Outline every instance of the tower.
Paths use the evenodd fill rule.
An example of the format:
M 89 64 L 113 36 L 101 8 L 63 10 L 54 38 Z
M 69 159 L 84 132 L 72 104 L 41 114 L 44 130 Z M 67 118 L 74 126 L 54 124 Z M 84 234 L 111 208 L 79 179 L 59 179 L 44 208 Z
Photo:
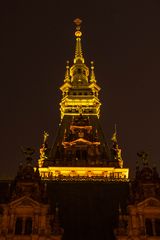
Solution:
M 130 184 L 130 194 L 127 208 L 127 212 L 125 214 L 120 211 L 119 214 L 119 225 L 115 232 L 116 238 L 118 240 L 133 239 L 137 240 L 142 239 L 160 239 L 160 180 L 159 175 L 155 167 L 150 167 L 147 159 L 147 155 L 144 151 L 138 154 L 143 162 L 141 169 L 138 165 L 136 168 L 136 175 L 134 180 Z
M 46 185 L 41 179 L 38 169 L 35 172 L 31 163 L 32 159 L 31 158 L 32 150 L 27 148 L 26 155 L 27 153 L 26 164 L 20 164 L 19 169 L 15 178 L 10 187 L 10 190 L 8 196 L 3 203 L 0 203 L 0 240 L 11 239 L 19 239 L 23 240 L 30 239 L 41 240 L 39 239 L 50 240 L 62 240 L 63 230 L 59 225 L 58 222 L 57 210 L 52 210 L 54 204 L 50 205 L 48 199 L 46 189 Z
M 61 120 L 57 136 L 54 145 L 49 149 L 46 137 L 44 134 L 44 141 L 40 150 L 39 169 L 41 176 L 45 179 L 61 177 L 89 178 L 97 178 L 95 177 L 111 179 L 128 179 L 128 169 L 123 167 L 123 162 L 121 154 L 121 150 L 118 146 L 116 133 L 115 131 L 114 136 L 112 139 L 112 144 L 111 148 L 106 141 L 99 122 L 101 101 L 99 99 L 99 94 L 100 88 L 97 82 L 95 74 L 93 61 L 92 60 L 90 68 L 86 65 L 82 49 L 82 41 L 81 20 L 76 18 L 75 22 L 76 26 L 75 35 L 76 40 L 75 53 L 72 66 L 67 60 L 66 71 L 64 81 L 60 89 L 62 92 L 62 98 L 60 104 Z

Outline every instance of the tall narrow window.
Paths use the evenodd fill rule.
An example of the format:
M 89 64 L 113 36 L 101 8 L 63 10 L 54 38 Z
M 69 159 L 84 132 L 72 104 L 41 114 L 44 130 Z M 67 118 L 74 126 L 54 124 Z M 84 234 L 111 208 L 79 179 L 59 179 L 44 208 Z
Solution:
M 81 154 L 80 150 L 76 150 L 76 158 L 79 160 L 81 156 Z
M 160 236 L 160 219 L 155 219 L 155 228 L 156 236 Z
M 29 235 L 32 234 L 32 218 L 27 218 L 25 222 L 25 233 L 24 231 L 25 235 Z
M 22 233 L 22 218 L 18 218 L 16 219 L 15 230 L 15 235 L 21 235 Z
M 153 232 L 152 223 L 151 219 L 146 219 L 145 221 L 146 235 L 151 236 L 153 236 Z
M 87 159 L 87 152 L 88 151 L 84 150 L 82 152 L 82 159 L 86 161 Z

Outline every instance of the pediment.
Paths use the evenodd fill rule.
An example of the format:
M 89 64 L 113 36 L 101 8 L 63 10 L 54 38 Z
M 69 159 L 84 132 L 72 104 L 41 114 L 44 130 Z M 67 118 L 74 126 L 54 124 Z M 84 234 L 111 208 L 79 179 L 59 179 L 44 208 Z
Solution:
M 159 207 L 160 209 L 160 200 L 156 199 L 158 198 L 151 197 L 149 198 L 148 198 L 143 201 L 139 203 L 138 204 L 137 206 L 141 208 L 155 207 Z
M 66 146 L 69 145 L 71 146 L 77 144 L 83 144 L 92 145 L 93 143 L 83 138 L 79 138 L 71 142 L 66 142 L 62 143 Z
M 23 197 L 22 197 L 11 202 L 10 201 L 10 206 L 13 207 L 25 207 L 23 206 L 28 207 L 36 207 L 40 205 L 40 203 L 30 198 L 30 197 L 25 196 Z
M 90 145 L 93 143 L 83 138 L 79 138 L 74 141 L 70 143 L 72 144 L 83 143 Z

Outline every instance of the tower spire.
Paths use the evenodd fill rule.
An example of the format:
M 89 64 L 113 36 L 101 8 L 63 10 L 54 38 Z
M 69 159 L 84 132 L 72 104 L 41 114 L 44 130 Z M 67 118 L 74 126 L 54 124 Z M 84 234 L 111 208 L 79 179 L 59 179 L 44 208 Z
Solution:
M 95 62 L 91 61 L 91 75 L 90 82 L 95 82 L 96 84 L 96 81 L 94 69 L 94 63 Z
M 69 61 L 67 61 L 66 64 L 66 70 L 64 82 L 70 82 L 70 78 L 69 67 Z
M 39 161 L 39 167 L 44 178 L 52 178 L 61 176 L 66 177 L 72 176 L 75 177 L 103 177 L 128 178 L 128 169 L 122 169 L 123 165 L 123 161 L 121 155 L 121 150 L 118 146 L 116 138 L 116 128 L 112 142 L 112 149 L 109 149 L 109 145 L 107 144 L 99 122 L 100 110 L 101 103 L 99 97 L 100 88 L 96 80 L 93 61 L 91 64 L 91 68 L 89 69 L 84 60 L 82 50 L 81 41 L 82 33 L 80 29 L 82 21 L 78 18 L 73 21 L 76 25 L 75 30 L 76 46 L 74 60 L 71 66 L 67 62 L 63 85 L 59 88 L 62 92 L 62 96 L 60 104 L 61 121 L 54 144 L 50 150 L 48 155 L 48 148 L 42 145 L 41 157 Z M 114 168 L 122 168 L 118 170 Z
M 76 29 L 75 33 L 76 39 L 76 44 L 75 53 L 74 64 L 78 62 L 83 63 L 84 63 L 84 57 L 83 59 L 82 49 L 81 40 L 82 32 L 80 31 L 80 27 L 82 26 L 80 26 L 82 22 L 82 20 L 78 18 L 77 17 L 74 21 L 74 22 L 76 25 Z

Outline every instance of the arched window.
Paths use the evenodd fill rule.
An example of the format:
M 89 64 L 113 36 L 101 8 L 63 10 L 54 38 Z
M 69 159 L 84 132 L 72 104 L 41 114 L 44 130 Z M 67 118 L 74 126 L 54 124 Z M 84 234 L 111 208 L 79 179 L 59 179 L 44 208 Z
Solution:
M 27 235 L 33 234 L 32 233 L 32 218 L 27 218 L 25 222 L 25 230 L 24 234 Z
M 18 218 L 16 219 L 15 230 L 15 235 L 21 235 L 22 233 L 22 218 Z
M 145 219 L 145 223 L 146 235 L 151 236 L 153 236 L 153 232 L 152 223 L 151 219 Z

